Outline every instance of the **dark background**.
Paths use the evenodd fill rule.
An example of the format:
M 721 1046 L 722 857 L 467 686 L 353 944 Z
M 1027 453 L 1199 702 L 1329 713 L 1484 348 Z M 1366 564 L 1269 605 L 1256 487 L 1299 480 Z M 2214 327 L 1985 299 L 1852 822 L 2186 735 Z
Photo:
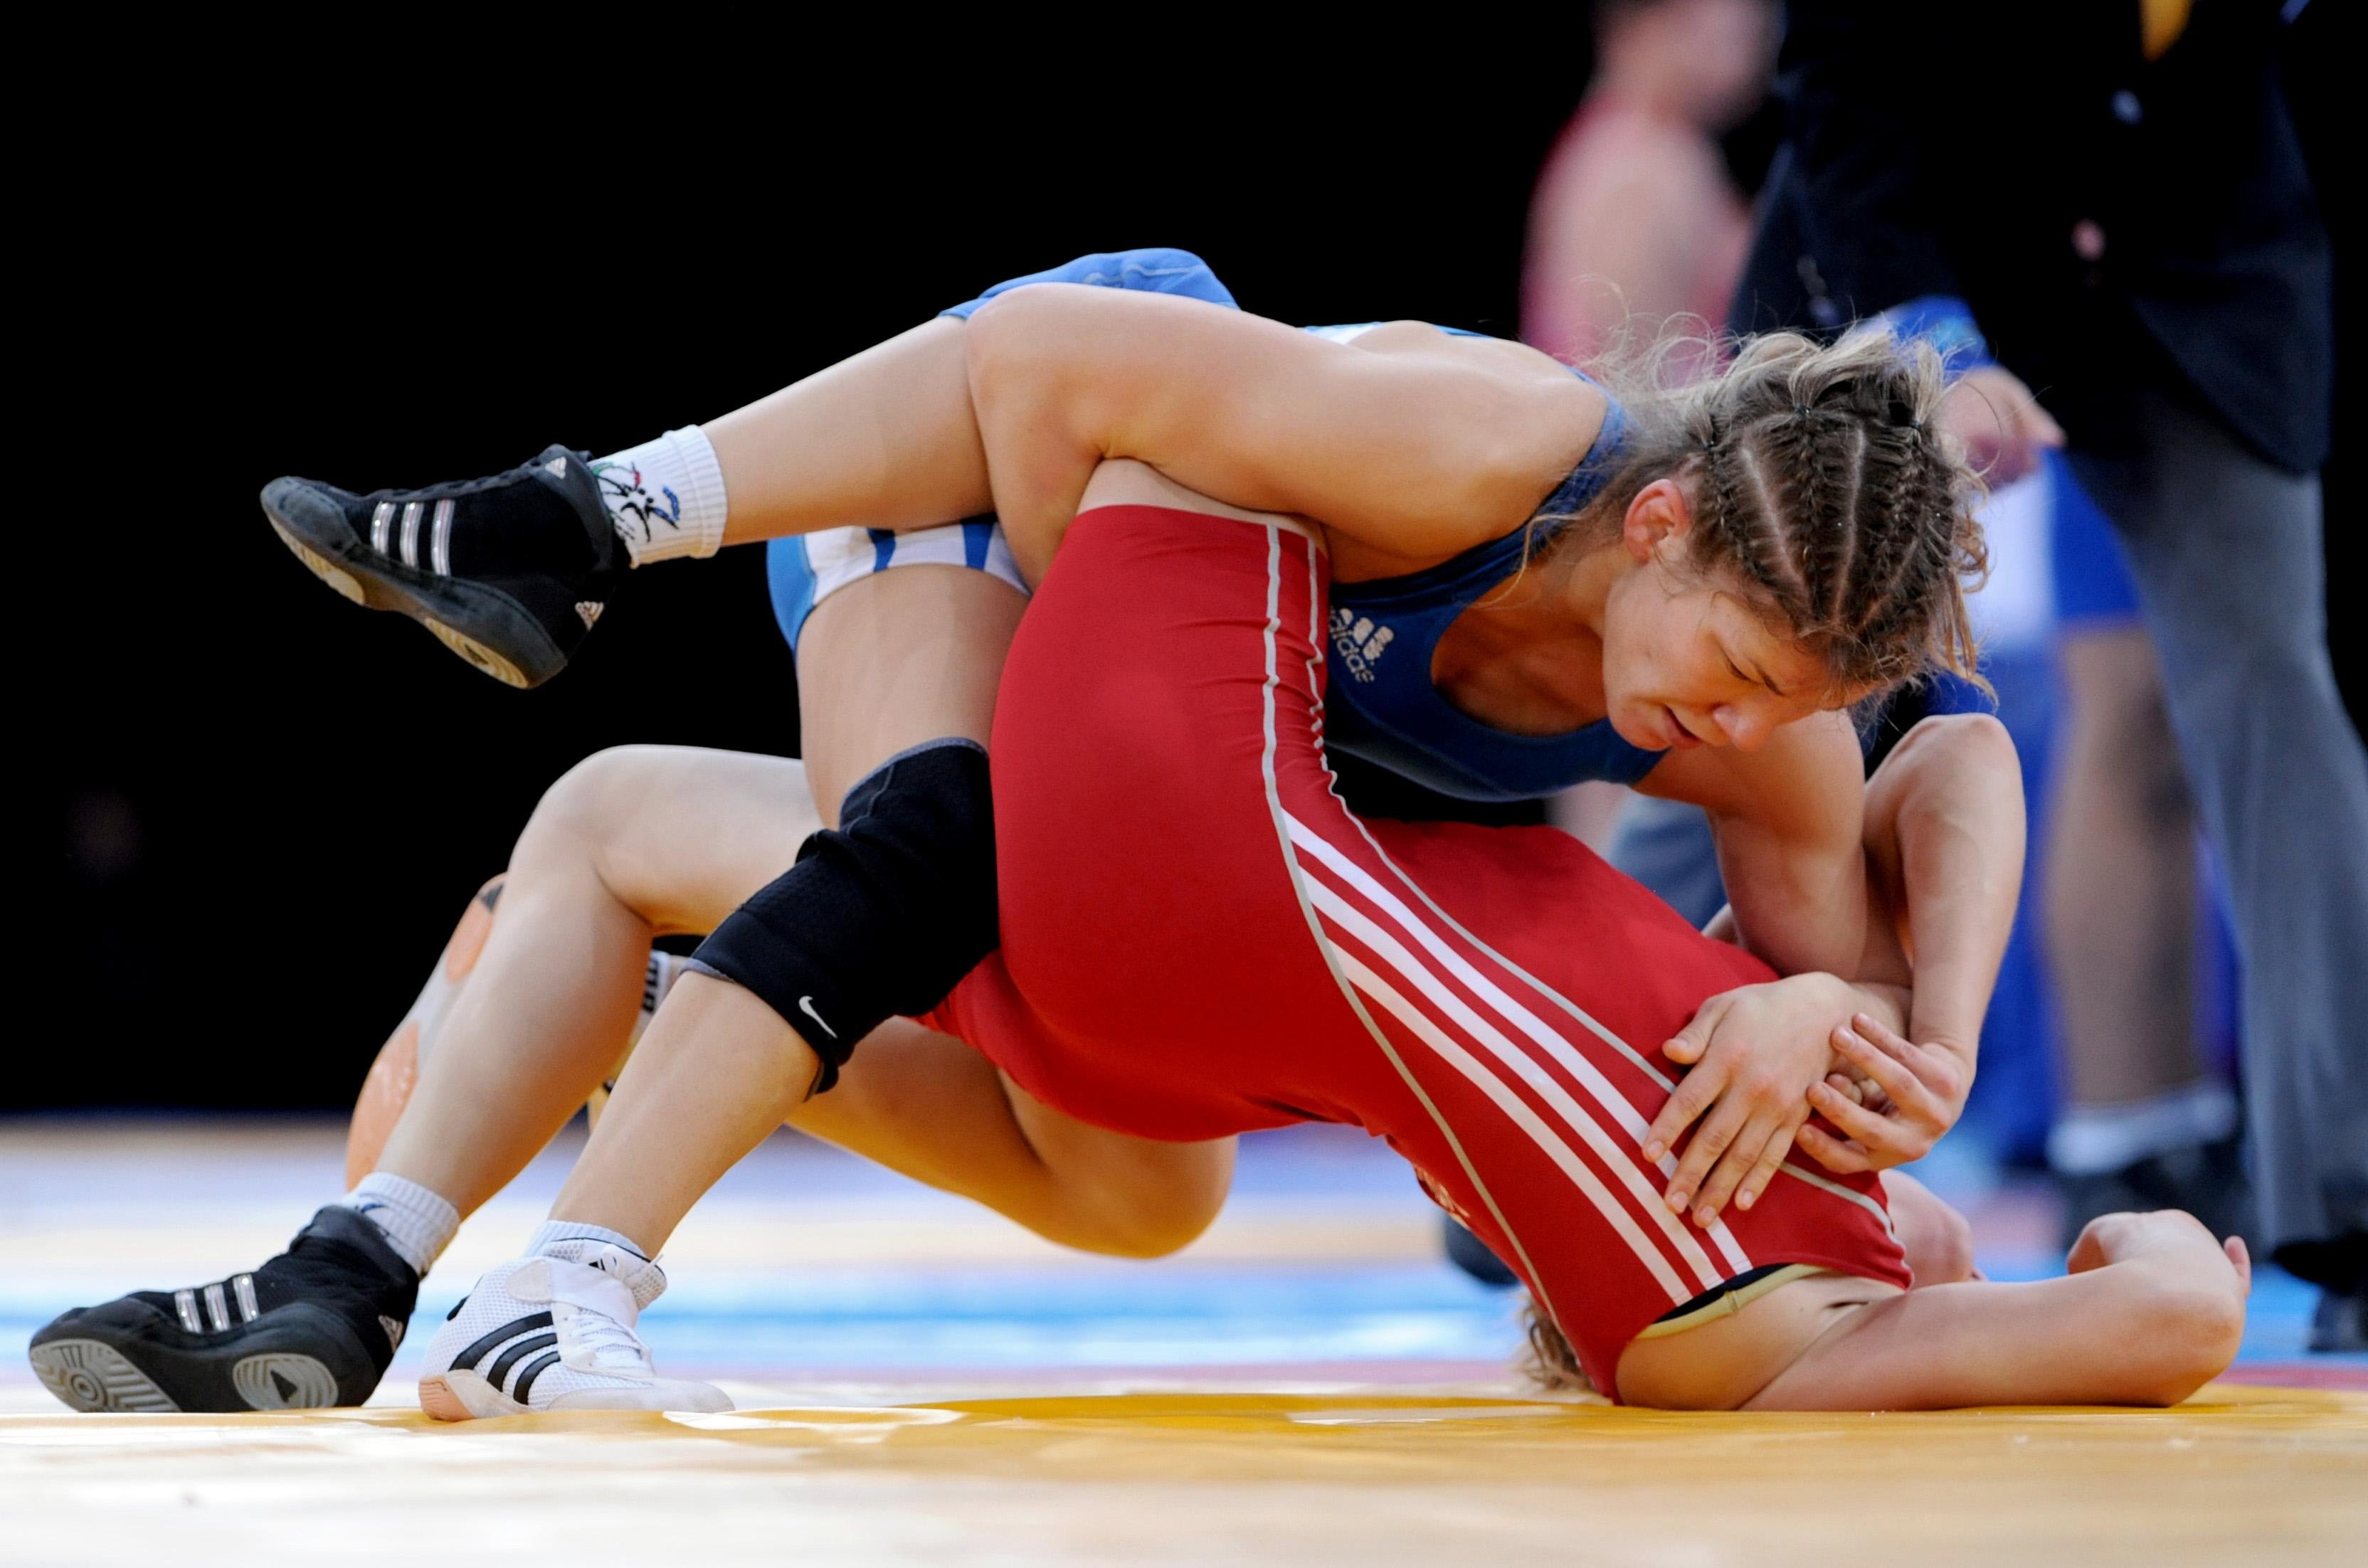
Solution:
M 1064 35 L 1060 54 L 997 42 L 668 36 L 659 17 L 632 44 L 553 38 L 378 39 L 367 53 L 239 68 L 197 85 L 154 56 L 55 132 L 45 285 L 18 302 L 37 409 L 19 409 L 17 594 L 31 839 L 15 1062 L 0 1078 L 0 1107 L 334 1107 L 348 1101 L 473 889 L 497 869 L 541 790 L 577 757 L 609 744 L 660 740 L 795 754 L 792 667 L 769 618 L 759 551 L 643 574 L 564 677 L 534 694 L 498 687 L 396 617 L 364 615 L 318 586 L 263 527 L 254 494 L 280 472 L 371 489 L 507 468 L 554 440 L 603 452 L 746 402 L 1000 279 L 1091 250 L 1175 244 L 1206 256 L 1247 307 L 1292 322 L 1409 316 L 1512 334 L 1526 200 L 1536 165 L 1585 85 L 1587 27 L 1577 10 L 1520 36 L 1419 39 L 1355 55 Z M 2294 89 L 2317 155 L 2328 162 L 2340 81 L 2321 4 L 2296 28 Z M 2336 647 L 2356 716 L 2368 694 L 2368 652 L 2339 571 Z M 2362 464 L 2344 452 L 2330 477 L 2329 534 L 2352 533 Z M 1770 140 L 1766 116 L 1731 139 L 1738 171 L 1754 176 Z

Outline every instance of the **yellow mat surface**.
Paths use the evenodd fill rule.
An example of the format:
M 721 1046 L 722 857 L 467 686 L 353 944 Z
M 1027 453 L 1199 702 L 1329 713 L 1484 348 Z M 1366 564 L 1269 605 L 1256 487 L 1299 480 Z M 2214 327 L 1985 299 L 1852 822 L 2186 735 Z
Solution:
M 1895 1415 L 1679 1415 L 1474 1391 L 1061 1392 L 916 1403 L 845 1404 L 820 1390 L 811 1404 L 706 1415 L 570 1415 L 441 1426 L 401 1409 L 220 1416 L 0 1415 L 0 1562 L 290 1562 L 985 1563 L 1603 1562 L 1627 1565 L 1932 1563 L 2362 1563 L 2368 1561 L 2368 1394 L 2217 1385 L 2173 1412 L 2020 1410 Z

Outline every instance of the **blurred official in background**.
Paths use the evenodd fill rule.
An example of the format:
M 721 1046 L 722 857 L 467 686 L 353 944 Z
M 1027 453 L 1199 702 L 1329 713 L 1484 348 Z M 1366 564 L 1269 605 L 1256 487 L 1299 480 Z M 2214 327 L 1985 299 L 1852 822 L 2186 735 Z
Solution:
M 2075 472 L 2120 535 L 2159 653 L 2172 727 L 2204 825 L 2225 865 L 2244 973 L 2245 1090 L 2263 1236 L 2279 1263 L 2324 1288 L 2313 1347 L 2362 1348 L 2368 1251 L 2368 765 L 2341 706 L 2326 651 L 2317 471 L 2328 451 L 2333 347 L 2328 245 L 2277 77 L 2278 6 L 2168 0 L 2071 7 L 2011 3 L 1969 12 L 1795 0 L 1779 67 L 1789 122 L 1730 323 L 1739 330 L 1842 324 L 1882 313 L 1953 346 L 1970 370 L 1952 422 L 2009 478 L 2062 433 Z
M 1999 715 L 2047 784 L 2032 801 L 2041 856 L 2031 895 L 2045 914 L 2010 951 L 2000 989 L 2032 1001 L 2001 1005 L 1994 1043 L 2034 1059 L 2009 1066 L 2007 1093 L 2018 1101 L 1995 1129 L 2015 1152 L 2030 1154 L 2039 1129 L 2066 1198 L 2065 1245 L 2101 1212 L 2186 1207 L 2223 1233 L 2250 1231 L 2250 1194 L 2238 1160 L 2238 1104 L 2199 1036 L 2199 1005 L 2216 1016 L 2218 997 L 2198 985 L 2198 911 L 2196 821 L 2163 701 L 2158 665 L 2119 544 L 2061 460 L 2026 480 L 2040 528 L 2011 528 L 2002 512 L 1989 520 L 1994 582 L 1976 614 L 2038 594 L 2059 699 L 2000 669 Z M 1584 100 L 1544 161 L 1530 211 L 1522 290 L 1522 338 L 1576 360 L 1662 345 L 1661 374 L 1681 379 L 1707 369 L 1749 245 L 1751 206 L 1718 139 L 1749 116 L 1769 85 L 1779 19 L 1773 0 L 1606 0 L 1593 13 L 1597 66 Z M 1704 918 L 1725 903 L 1707 822 L 1697 808 L 1589 782 L 1557 799 L 1554 819 L 1691 915 Z M 1984 632 L 1991 653 L 2013 660 L 2022 653 L 2004 621 Z M 2059 1059 L 2066 1103 L 2029 1094 Z M 2035 1002 L 2042 948 L 2052 1010 Z M 2221 957 L 2218 924 L 2207 920 L 2213 960 Z M 1944 694 L 1986 706 L 1978 692 Z
M 1773 60 L 1777 17 L 1772 0 L 1605 0 L 1595 8 L 1597 69 L 1584 99 L 1545 160 L 1531 203 L 1522 284 L 1521 336 L 1535 348 L 1582 362 L 1622 343 L 1648 344 L 1670 322 L 1705 337 L 1722 323 L 1752 233 L 1748 198 L 1726 165 L 1718 139 L 1762 101 Z
M 1680 358 L 1662 372 L 1683 379 L 1714 368 L 1716 334 L 1741 268 L 1751 230 L 1748 197 L 1728 167 L 1718 138 L 1763 102 L 1774 57 L 1777 15 L 1773 0 L 1600 0 L 1592 17 L 1597 65 L 1587 93 L 1543 164 L 1529 211 L 1522 278 L 1520 335 L 1531 347 L 1580 364 L 1611 352 L 1639 353 L 1669 333 L 1693 340 L 1671 345 Z M 1609 851 L 1619 813 L 1647 803 L 1621 784 L 1590 781 L 1569 790 L 1554 803 L 1553 820 L 1601 853 Z M 1708 823 L 1696 807 L 1672 802 L 1664 809 L 1687 820 L 1704 857 L 1711 855 Z M 1695 880 L 1716 886 L 1716 865 L 1705 858 Z

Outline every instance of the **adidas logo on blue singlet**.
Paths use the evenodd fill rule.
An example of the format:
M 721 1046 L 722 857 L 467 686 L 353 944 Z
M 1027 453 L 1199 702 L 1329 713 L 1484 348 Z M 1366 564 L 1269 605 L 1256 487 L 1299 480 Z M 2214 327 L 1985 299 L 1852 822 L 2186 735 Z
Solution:
M 1332 611 L 1331 631 L 1334 646 L 1342 663 L 1356 680 L 1369 683 L 1376 677 L 1372 668 L 1395 637 L 1395 629 L 1377 625 L 1369 618 L 1344 608 Z

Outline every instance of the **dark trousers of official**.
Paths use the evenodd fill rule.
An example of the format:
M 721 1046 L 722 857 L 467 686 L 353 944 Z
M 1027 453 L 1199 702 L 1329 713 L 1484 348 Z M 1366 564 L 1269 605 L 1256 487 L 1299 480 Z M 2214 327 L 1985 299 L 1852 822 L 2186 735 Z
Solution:
M 2358 1290 L 2368 1265 L 2368 757 L 2346 716 L 2327 650 L 2321 494 L 2317 476 L 2295 476 L 2263 461 L 2207 412 L 2174 392 L 2144 392 L 2135 445 L 2108 454 L 2072 450 L 2072 466 L 2122 537 L 2161 662 L 2169 714 L 2206 832 L 2221 859 L 2242 967 L 2244 1090 L 2262 1236 L 2280 1263 L 2320 1283 Z

